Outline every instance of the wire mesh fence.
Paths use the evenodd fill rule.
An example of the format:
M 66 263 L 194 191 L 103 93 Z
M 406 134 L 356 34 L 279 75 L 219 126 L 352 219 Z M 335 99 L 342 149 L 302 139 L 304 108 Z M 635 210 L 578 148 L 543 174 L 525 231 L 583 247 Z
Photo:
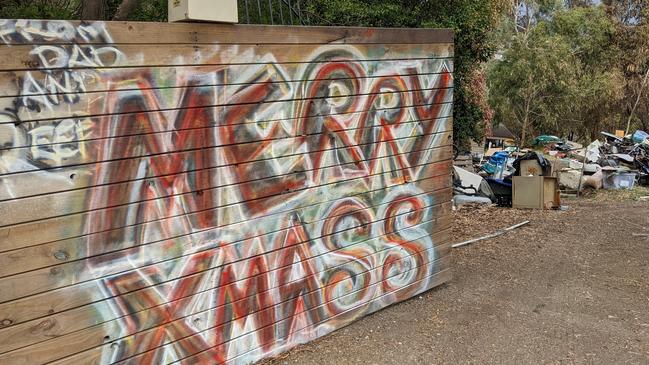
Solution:
M 239 12 L 239 23 L 256 24 L 287 25 L 311 25 L 311 18 L 306 10 L 306 0 L 238 0 Z

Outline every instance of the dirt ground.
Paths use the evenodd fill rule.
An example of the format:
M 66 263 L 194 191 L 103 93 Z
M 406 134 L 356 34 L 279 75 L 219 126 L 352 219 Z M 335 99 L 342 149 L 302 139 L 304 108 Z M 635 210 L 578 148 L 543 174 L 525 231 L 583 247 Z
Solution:
M 630 193 L 602 193 L 580 200 L 563 200 L 570 208 L 566 211 L 528 211 L 497 208 L 464 208 L 455 212 L 454 239 L 458 243 L 529 219 L 532 224 L 500 237 L 453 250 L 454 277 L 452 281 L 422 295 L 375 313 L 323 338 L 298 348 L 264 364 L 385 364 L 492 363 L 525 364 L 534 363 L 569 364 L 649 364 L 649 237 L 632 236 L 649 232 L 649 189 Z

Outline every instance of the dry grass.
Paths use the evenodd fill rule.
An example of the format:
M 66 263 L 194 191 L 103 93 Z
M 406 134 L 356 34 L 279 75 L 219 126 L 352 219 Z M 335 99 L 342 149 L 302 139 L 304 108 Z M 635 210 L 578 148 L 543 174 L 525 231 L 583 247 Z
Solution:
M 649 202 L 649 187 L 641 186 L 637 186 L 631 190 L 600 190 L 595 193 L 591 198 L 598 201 L 645 201 Z

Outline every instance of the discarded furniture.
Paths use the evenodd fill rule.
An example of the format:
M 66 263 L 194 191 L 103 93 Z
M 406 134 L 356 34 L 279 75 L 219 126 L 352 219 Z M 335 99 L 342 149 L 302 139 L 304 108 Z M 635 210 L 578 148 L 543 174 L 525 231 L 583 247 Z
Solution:
M 528 209 L 551 209 L 560 207 L 560 199 L 558 183 L 558 179 L 554 177 L 532 176 L 513 176 L 513 185 L 512 204 L 513 208 Z
M 520 175 L 523 176 L 543 176 L 543 170 L 540 164 L 535 160 L 524 160 L 520 162 Z

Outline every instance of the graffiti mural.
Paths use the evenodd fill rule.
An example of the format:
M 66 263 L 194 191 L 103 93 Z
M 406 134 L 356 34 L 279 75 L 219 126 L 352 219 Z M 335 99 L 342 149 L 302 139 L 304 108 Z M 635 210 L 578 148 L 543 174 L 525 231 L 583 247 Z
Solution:
M 427 290 L 448 279 L 447 241 L 452 100 L 452 36 L 442 42 L 409 44 L 404 31 L 403 43 L 382 44 L 369 30 L 348 43 L 314 42 L 244 42 L 260 35 L 254 27 L 223 28 L 243 39 L 238 43 L 213 40 L 208 44 L 165 43 L 161 38 L 136 44 L 127 24 L 0 20 L 0 103 L 0 362 L 4 364 L 40 363 L 71 364 L 249 364 L 324 335 L 374 311 Z M 185 26 L 163 25 L 166 32 L 181 34 Z M 191 25 L 206 32 L 221 26 Z

